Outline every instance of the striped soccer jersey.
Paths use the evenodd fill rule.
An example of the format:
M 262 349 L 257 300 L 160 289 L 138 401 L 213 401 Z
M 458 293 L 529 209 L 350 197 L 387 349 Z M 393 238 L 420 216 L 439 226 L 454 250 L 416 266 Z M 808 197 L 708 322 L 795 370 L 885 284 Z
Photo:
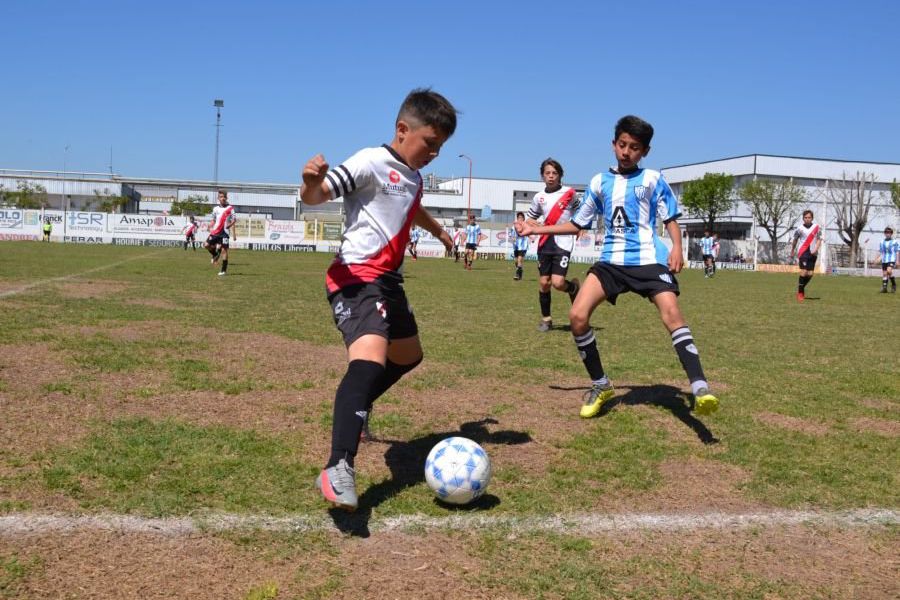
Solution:
M 570 221 L 579 207 L 579 201 L 575 194 L 575 190 L 567 186 L 563 186 L 554 192 L 541 191 L 534 195 L 530 208 L 526 214 L 527 218 L 537 220 L 542 217 L 544 218 L 543 225 L 563 224 Z M 545 234 L 540 236 L 538 243 L 538 253 L 552 255 L 570 253 L 574 247 L 575 235 L 549 235 Z
M 701 253 L 704 255 L 713 255 L 714 251 L 715 239 L 711 236 L 700 238 L 699 242 L 701 249 Z
M 883 239 L 879 246 L 879 251 L 881 255 L 881 263 L 897 263 L 898 253 L 900 253 L 900 242 L 892 239 Z
M 476 223 L 467 225 L 465 229 L 466 244 L 478 244 L 479 238 L 481 234 L 481 227 Z
M 572 220 L 580 229 L 588 228 L 595 214 L 603 217 L 606 231 L 599 261 L 622 266 L 635 266 L 657 264 L 667 266 L 669 250 L 656 233 L 657 213 L 666 223 L 680 216 L 677 199 L 667 183 L 658 171 L 643 169 L 624 175 L 612 170 L 598 174 L 592 179 L 586 191 L 581 205 Z
M 212 226 L 210 230 L 210 235 L 227 235 L 227 229 L 232 226 L 235 220 L 234 209 L 233 205 L 228 205 L 222 206 L 218 204 L 213 208 L 212 215 Z
M 820 227 L 814 223 L 807 227 L 802 223 L 796 227 L 793 237 L 797 240 L 800 240 L 800 246 L 797 251 L 797 256 L 802 256 L 806 251 L 810 251 L 811 246 L 814 241 L 821 238 Z
M 412 243 L 416 243 L 419 241 L 420 235 L 419 228 L 415 227 L 411 230 L 410 235 L 410 242 Z
M 519 251 L 527 251 L 529 243 L 528 236 L 520 235 L 513 228 L 512 231 L 515 237 L 514 240 L 514 250 Z
M 380 147 L 362 149 L 326 174 L 325 181 L 332 199 L 344 197 L 345 228 L 337 254 L 326 274 L 326 286 L 329 294 L 349 285 L 380 281 L 399 285 L 403 279 L 401 271 L 405 249 L 409 241 L 412 222 L 421 202 L 423 183 L 419 172 L 409 167 L 391 147 L 384 145 Z

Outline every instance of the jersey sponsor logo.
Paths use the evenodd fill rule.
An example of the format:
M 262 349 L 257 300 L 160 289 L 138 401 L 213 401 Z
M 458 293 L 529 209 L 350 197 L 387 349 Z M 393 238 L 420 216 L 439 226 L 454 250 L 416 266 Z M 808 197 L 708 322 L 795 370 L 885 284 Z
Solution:
M 396 184 L 400 182 L 400 177 L 399 173 L 392 169 L 389 173 L 389 179 L 392 183 Z
M 613 211 L 611 220 L 614 233 L 619 234 L 630 233 L 634 233 L 636 229 L 628 217 L 623 206 L 616 206 Z

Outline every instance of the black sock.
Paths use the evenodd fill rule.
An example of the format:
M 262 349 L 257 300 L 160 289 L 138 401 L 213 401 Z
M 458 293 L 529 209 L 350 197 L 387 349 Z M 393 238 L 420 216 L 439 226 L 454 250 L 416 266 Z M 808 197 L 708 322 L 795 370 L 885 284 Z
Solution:
M 216 253 L 216 250 L 214 246 L 209 246 L 205 249 L 211 254 L 211 256 L 215 257 Z
M 672 342 L 683 368 L 688 376 L 690 382 L 692 382 L 706 379 L 702 369 L 699 357 L 699 353 L 695 345 L 690 329 L 686 325 L 676 329 L 671 334 Z
M 225 259 L 222 264 L 220 273 L 221 272 L 223 273 L 227 271 L 228 263 L 228 259 Z
M 523 267 L 520 266 L 516 268 L 516 276 L 519 278 L 521 278 L 523 274 Z
M 358 448 L 360 435 L 365 417 L 368 398 L 371 391 L 385 372 L 385 368 L 375 361 L 354 360 L 349 363 L 346 373 L 337 389 L 333 414 L 331 454 L 325 468 L 336 465 L 341 459 L 345 459 L 352 468 Z
M 573 333 L 573 337 L 580 356 L 587 371 L 592 381 L 596 381 L 605 377 L 605 373 L 601 361 L 594 334 L 593 329 L 589 329 L 586 333 L 579 335 Z
M 891 285 L 894 288 L 896 288 L 896 283 L 894 275 L 889 278 L 890 279 Z
M 370 411 L 375 401 L 380 397 L 407 373 L 411 371 L 422 362 L 422 357 L 410 364 L 401 365 L 388 360 L 384 371 L 381 377 L 375 384 L 371 390 L 367 402 L 367 410 Z
M 799 276 L 798 292 L 805 293 L 805 287 L 811 279 L 811 276 Z
M 542 317 L 546 319 L 551 318 L 551 295 L 550 291 L 545 292 L 541 291 L 539 293 L 539 300 Z

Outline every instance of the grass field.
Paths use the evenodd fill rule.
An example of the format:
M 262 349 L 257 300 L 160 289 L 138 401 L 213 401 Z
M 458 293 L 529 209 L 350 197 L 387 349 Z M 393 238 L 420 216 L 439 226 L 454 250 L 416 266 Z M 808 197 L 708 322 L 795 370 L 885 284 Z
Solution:
M 344 351 L 323 295 L 324 255 L 234 252 L 227 277 L 217 278 L 205 251 L 0 242 L 0 520 L 0 597 L 385 598 L 703 598 L 891 598 L 899 596 L 900 429 L 899 295 L 879 294 L 880 280 L 816 276 L 802 305 L 795 302 L 796 275 L 722 271 L 709 281 L 698 271 L 681 274 L 681 303 L 722 410 L 708 418 L 691 414 L 684 374 L 653 306 L 633 295 L 599 308 L 593 318 L 603 362 L 619 391 L 611 409 L 592 421 L 576 414 L 587 380 L 565 324 L 569 301 L 553 293 L 554 332 L 539 334 L 535 266 L 518 283 L 508 262 L 478 262 L 471 273 L 449 260 L 406 262 L 407 290 L 418 321 L 427 360 L 376 404 L 372 425 L 377 441 L 362 447 L 357 462 L 361 508 L 354 516 L 328 512 L 311 484 L 328 453 L 333 393 L 345 368 Z M 494 477 L 486 496 L 473 507 L 451 510 L 435 502 L 421 475 L 427 450 L 441 438 L 459 432 L 481 443 L 493 459 Z M 104 518 L 107 525 L 38 527 L 40 516 Z M 747 515 L 797 515 L 819 516 L 752 521 Z M 707 518 L 696 526 L 678 526 L 677 518 Z M 582 276 L 587 265 L 574 265 L 569 274 Z M 131 525 L 108 525 L 126 515 Z M 634 518 L 659 516 L 659 525 Z M 611 518 L 600 528 L 592 517 Z

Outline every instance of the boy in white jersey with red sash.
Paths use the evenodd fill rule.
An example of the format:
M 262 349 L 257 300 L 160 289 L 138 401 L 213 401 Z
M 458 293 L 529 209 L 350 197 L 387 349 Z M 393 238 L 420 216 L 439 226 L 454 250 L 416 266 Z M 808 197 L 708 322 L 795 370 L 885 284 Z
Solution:
M 680 215 L 677 200 L 660 173 L 639 167 L 639 161 L 648 154 L 653 134 L 652 125 L 630 114 L 617 122 L 612 143 L 618 166 L 594 177 L 587 189 L 579 209 L 570 222 L 561 225 L 516 227 L 523 233 L 573 234 L 590 226 L 596 214 L 603 217 L 605 224 L 605 235 L 600 260 L 590 268 L 569 312 L 571 331 L 579 353 L 591 379 L 591 388 L 585 395 L 580 417 L 589 418 L 599 414 L 603 404 L 614 395 L 614 390 L 603 368 L 590 321 L 591 314 L 605 299 L 614 305 L 619 294 L 631 291 L 649 299 L 658 308 L 663 324 L 670 333 L 675 351 L 689 379 L 694 399 L 694 409 L 699 414 L 709 414 L 718 409 L 718 399 L 710 393 L 694 340 L 678 306 L 679 287 L 674 275 L 683 268 L 681 233 L 676 220 Z M 662 213 L 666 229 L 673 243 L 671 253 L 655 233 L 657 212 Z
M 802 214 L 803 222 L 796 228 L 792 240 L 790 257 L 792 261 L 796 253 L 800 274 L 798 283 L 797 300 L 801 303 L 805 298 L 805 288 L 813 276 L 817 259 L 817 255 L 821 241 L 821 231 L 819 226 L 813 223 L 813 211 L 807 209 Z M 801 245 L 797 249 L 798 240 Z
M 537 330 L 548 333 L 552 328 L 551 305 L 551 288 L 567 293 L 573 302 L 579 287 L 578 279 L 566 280 L 570 255 L 574 247 L 575 235 L 545 235 L 540 236 L 538 243 L 539 301 L 542 318 Z M 548 226 L 569 222 L 578 207 L 578 200 L 574 189 L 562 185 L 561 180 L 564 172 L 560 162 L 548 157 L 541 164 L 540 172 L 546 188 L 535 195 L 527 214 L 527 222 L 533 226 L 539 225 L 537 220 L 543 216 L 543 224 Z
M 185 236 L 184 245 L 184 250 L 186 251 L 189 243 L 196 252 L 196 245 L 195 236 L 196 232 L 199 228 L 194 216 L 189 216 L 189 222 L 183 231 Z
M 227 198 L 227 191 L 221 189 L 218 193 L 218 205 L 213 208 L 211 221 L 209 227 L 209 235 L 203 246 L 212 254 L 211 264 L 216 264 L 221 258 L 222 262 L 218 276 L 224 276 L 227 272 L 230 241 L 237 241 L 234 233 L 235 215 L 234 207 L 229 204 Z
M 443 144 L 456 130 L 456 110 L 443 96 L 428 89 L 415 89 L 403 101 L 395 123 L 395 135 L 390 145 L 363 149 L 332 170 L 322 155 L 315 156 L 303 167 L 301 197 L 306 204 L 315 205 L 343 196 L 346 214 L 345 229 L 339 250 L 326 275 L 326 290 L 335 323 L 347 347 L 349 366 L 336 392 L 330 458 L 315 482 L 325 499 L 341 509 L 355 510 L 359 504 L 355 485 L 354 461 L 362 432 L 374 401 L 422 361 L 423 355 L 415 319 L 403 289 L 402 264 L 412 225 L 422 227 L 450 249 L 453 245 L 448 233 L 421 205 L 423 182 L 419 170 L 436 158 Z

